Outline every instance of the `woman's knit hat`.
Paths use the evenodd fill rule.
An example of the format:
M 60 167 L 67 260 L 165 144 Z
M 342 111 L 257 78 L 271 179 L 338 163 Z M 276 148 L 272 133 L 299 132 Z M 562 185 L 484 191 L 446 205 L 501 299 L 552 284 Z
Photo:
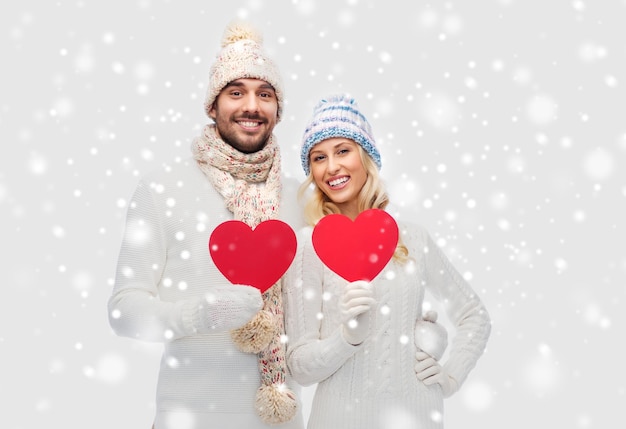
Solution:
M 309 154 L 313 146 L 329 138 L 341 137 L 349 139 L 360 145 L 371 157 L 379 169 L 381 168 L 381 156 L 376 146 L 374 137 L 369 123 L 365 117 L 360 111 L 355 99 L 346 94 L 330 95 L 323 99 L 315 106 L 313 116 L 305 129 L 301 151 L 301 161 L 304 172 L 308 177 L 310 170 L 310 163 Z
M 280 73 L 276 65 L 263 49 L 263 39 L 261 33 L 247 23 L 239 21 L 235 21 L 228 25 L 224 32 L 221 43 L 222 49 L 217 55 L 215 63 L 211 66 L 209 80 L 209 84 L 204 105 L 207 114 L 222 89 L 232 81 L 243 78 L 253 78 L 265 81 L 272 85 L 276 93 L 278 104 L 278 120 L 280 120 L 283 104 L 283 86 Z

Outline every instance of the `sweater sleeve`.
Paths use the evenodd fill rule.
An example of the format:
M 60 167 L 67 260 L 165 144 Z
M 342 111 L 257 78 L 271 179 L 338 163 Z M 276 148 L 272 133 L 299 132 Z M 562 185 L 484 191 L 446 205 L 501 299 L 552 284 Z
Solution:
M 447 315 L 457 330 L 452 339 L 449 356 L 443 367 L 448 374 L 455 379 L 459 388 L 463 384 L 469 373 L 475 366 L 478 360 L 484 351 L 491 329 L 491 322 L 488 312 L 479 297 L 453 266 L 447 257 L 432 239 L 428 233 L 424 231 L 425 239 L 424 258 L 425 262 L 426 286 L 443 304 Z
M 296 257 L 286 275 L 284 293 L 285 328 L 289 340 L 287 347 L 287 363 L 292 376 L 300 385 L 307 386 L 322 381 L 337 371 L 360 347 L 349 344 L 341 334 L 340 325 L 328 336 L 322 339 L 321 331 L 323 304 L 323 264 L 316 255 L 311 242 L 311 228 L 306 228 L 299 233 Z
M 158 287 L 166 260 L 166 243 L 158 211 L 149 184 L 141 181 L 135 191 L 127 212 L 126 224 L 116 270 L 115 283 L 112 294 L 108 302 L 109 323 L 117 335 L 153 342 L 167 342 L 193 333 L 193 319 L 197 310 L 197 303 L 188 301 L 166 302 L 159 299 Z

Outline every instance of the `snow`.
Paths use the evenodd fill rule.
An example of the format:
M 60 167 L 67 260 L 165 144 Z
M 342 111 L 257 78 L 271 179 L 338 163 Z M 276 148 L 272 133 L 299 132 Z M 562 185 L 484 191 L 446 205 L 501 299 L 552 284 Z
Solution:
M 247 17 L 263 30 L 266 45 L 283 72 L 286 93 L 285 114 L 276 130 L 286 174 L 302 179 L 298 149 L 304 127 L 319 97 L 341 91 L 352 93 L 371 122 L 383 157 L 381 174 L 390 192 L 395 216 L 424 224 L 485 301 L 494 323 L 488 350 L 458 394 L 447 400 L 443 418 L 447 429 L 468 427 L 521 429 L 526 427 L 621 428 L 626 420 L 626 350 L 621 346 L 626 318 L 623 308 L 626 291 L 626 130 L 623 81 L 626 59 L 621 38 L 626 2 L 499 0 L 484 2 L 402 2 L 391 0 L 342 0 L 337 2 L 248 0 L 224 2 L 152 0 L 6 2 L 0 9 L 2 64 L 0 75 L 0 217 L 4 299 L 0 300 L 0 389 L 0 428 L 17 429 L 35 427 L 151 427 L 160 348 L 112 334 L 106 308 L 132 191 L 141 174 L 189 156 L 189 145 L 207 121 L 202 104 L 209 70 L 228 20 Z M 150 232 L 139 224 L 130 233 L 139 246 Z M 180 429 L 191 424 L 183 409 L 176 418 Z M 197 213 L 197 230 L 205 230 L 206 214 Z M 305 414 L 312 394 L 309 387 L 303 391 Z M 385 417 L 389 428 L 401 415 Z

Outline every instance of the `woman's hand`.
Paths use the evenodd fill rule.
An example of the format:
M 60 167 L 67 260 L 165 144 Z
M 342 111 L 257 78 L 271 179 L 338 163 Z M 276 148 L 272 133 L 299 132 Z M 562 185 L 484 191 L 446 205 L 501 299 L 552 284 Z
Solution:
M 432 356 L 422 351 L 418 351 L 416 354 L 416 363 L 414 368 L 418 379 L 422 381 L 426 385 L 440 384 L 444 398 L 448 397 L 458 390 L 458 386 L 457 383 Z
M 376 303 L 373 297 L 373 292 L 370 283 L 365 281 L 356 281 L 347 284 L 340 299 L 340 308 L 342 320 L 342 333 L 345 340 L 352 345 L 357 345 L 363 342 L 367 337 L 369 333 L 371 322 L 370 310 Z

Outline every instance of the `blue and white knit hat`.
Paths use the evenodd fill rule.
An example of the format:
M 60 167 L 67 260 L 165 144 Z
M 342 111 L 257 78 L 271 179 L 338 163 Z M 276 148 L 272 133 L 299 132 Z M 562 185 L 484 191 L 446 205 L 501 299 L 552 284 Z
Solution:
M 301 155 L 301 161 L 304 172 L 308 176 L 310 172 L 310 164 L 309 153 L 315 145 L 329 138 L 341 137 L 349 139 L 360 145 L 371 157 L 379 169 L 381 168 L 381 156 L 376 146 L 374 137 L 369 123 L 365 117 L 360 111 L 355 99 L 346 94 L 326 96 L 315 106 L 313 116 L 305 129 L 302 142 Z

